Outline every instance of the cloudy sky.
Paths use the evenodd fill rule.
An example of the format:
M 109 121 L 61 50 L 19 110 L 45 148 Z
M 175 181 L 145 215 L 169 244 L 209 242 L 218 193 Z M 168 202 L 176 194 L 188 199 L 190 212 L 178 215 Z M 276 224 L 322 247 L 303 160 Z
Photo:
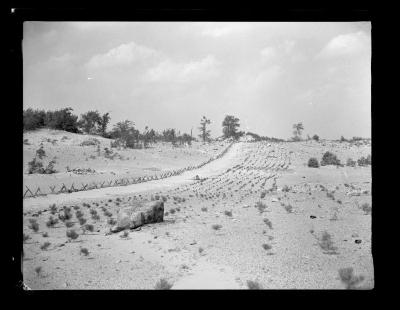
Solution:
M 197 128 L 203 114 L 211 120 L 212 136 L 216 137 L 222 134 L 221 124 L 225 114 L 233 114 L 241 120 L 241 129 L 279 138 L 288 138 L 292 136 L 292 124 L 302 121 L 305 128 L 304 135 L 317 133 L 321 138 L 333 139 L 356 136 L 370 137 L 371 113 L 371 26 L 369 22 L 283 23 L 235 22 L 230 23 L 176 22 L 91 22 L 24 22 L 23 65 L 24 108 L 57 109 L 71 106 L 77 115 L 92 109 L 102 113 L 110 112 L 112 124 L 127 119 L 134 121 L 137 128 L 142 129 L 147 125 L 153 129 L 175 128 L 183 132 L 198 134 Z

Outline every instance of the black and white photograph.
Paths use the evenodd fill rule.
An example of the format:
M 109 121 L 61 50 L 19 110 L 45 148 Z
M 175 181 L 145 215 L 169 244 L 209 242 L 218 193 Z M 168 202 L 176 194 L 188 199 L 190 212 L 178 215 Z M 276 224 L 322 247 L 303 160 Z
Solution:
M 23 22 L 22 55 L 23 120 L 22 249 L 21 268 L 24 290 L 358 290 L 374 290 L 374 264 L 372 252 L 371 85 L 371 21 L 65 21 L 28 20 Z

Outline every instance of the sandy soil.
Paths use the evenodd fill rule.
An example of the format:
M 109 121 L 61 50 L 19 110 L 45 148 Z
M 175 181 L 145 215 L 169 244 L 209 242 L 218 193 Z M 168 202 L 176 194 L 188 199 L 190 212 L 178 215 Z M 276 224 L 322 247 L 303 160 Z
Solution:
M 31 236 L 24 244 L 23 274 L 25 283 L 33 289 L 153 289 L 158 281 L 163 278 L 173 285 L 172 289 L 246 289 L 248 280 L 255 281 L 264 289 L 344 289 L 337 272 L 341 268 L 352 267 L 355 274 L 365 276 L 358 288 L 371 289 L 374 285 L 374 274 L 371 250 L 371 214 L 364 213 L 359 207 L 366 202 L 371 204 L 371 167 L 332 167 L 309 168 L 306 164 L 310 156 L 320 157 L 326 151 L 332 151 L 344 162 L 349 156 L 354 159 L 370 154 L 370 146 L 355 147 L 347 143 L 323 142 L 300 142 L 296 143 L 237 143 L 221 158 L 199 169 L 166 179 L 139 184 L 43 197 L 24 199 L 24 234 Z M 148 200 L 156 195 L 166 196 L 165 222 L 144 226 L 130 232 L 128 238 L 121 237 L 121 233 L 108 235 L 107 216 L 103 214 L 102 207 L 115 217 L 119 209 L 134 200 Z M 94 231 L 83 234 L 74 214 L 72 221 L 80 237 L 68 243 L 65 225 L 61 222 L 49 229 L 45 224 L 50 214 L 49 206 L 53 202 L 61 213 L 63 206 L 73 206 L 83 212 L 88 222 L 94 225 Z M 322 235 L 326 230 L 332 238 L 331 251 L 320 246 Z M 28 226 L 31 218 L 37 219 L 39 230 L 36 234 Z M 90 219 L 89 209 L 96 209 L 100 216 L 99 220 Z M 89 249 L 89 256 L 80 254 L 80 247 Z M 266 206 L 263 211 L 254 206 L 260 201 Z M 46 250 L 39 248 L 46 241 L 51 243 Z M 206 179 L 202 181 L 192 180 L 196 174 Z M 41 267 L 39 274 L 34 270 Z
M 23 153 L 23 165 L 24 169 L 23 182 L 24 192 L 27 187 L 35 191 L 39 186 L 42 193 L 52 193 L 50 187 L 56 186 L 55 191 L 59 190 L 64 183 L 69 189 L 73 183 L 75 188 L 80 188 L 85 184 L 106 182 L 123 178 L 134 178 L 148 176 L 160 175 L 164 172 L 186 167 L 197 165 L 220 153 L 228 146 L 228 142 L 216 142 L 209 144 L 194 142 L 191 147 L 174 147 L 169 143 L 158 143 L 145 149 L 112 149 L 113 153 L 117 155 L 112 159 L 105 157 L 104 148 L 111 149 L 110 144 L 111 140 L 96 136 L 75 134 L 63 131 L 44 129 L 36 131 L 24 133 L 24 139 L 30 144 L 24 144 Z M 41 143 L 46 153 L 43 162 L 45 166 L 56 156 L 55 168 L 58 173 L 50 174 L 28 174 L 28 162 L 32 160 Z M 100 154 L 96 145 L 82 146 L 81 143 L 94 138 L 100 142 Z M 78 169 L 93 169 L 95 173 L 77 174 L 67 171 L 67 166 L 69 170 Z

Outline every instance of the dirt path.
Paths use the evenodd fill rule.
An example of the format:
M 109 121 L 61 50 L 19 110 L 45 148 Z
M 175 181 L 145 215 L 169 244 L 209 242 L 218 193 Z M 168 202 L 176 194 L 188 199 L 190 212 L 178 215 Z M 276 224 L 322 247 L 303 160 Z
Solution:
M 131 194 L 152 190 L 156 190 L 175 187 L 179 185 L 191 183 L 197 174 L 202 178 L 209 178 L 233 166 L 237 161 L 243 145 L 242 143 L 235 143 L 223 157 L 215 160 L 199 169 L 188 171 L 180 175 L 158 180 L 150 181 L 143 183 L 129 185 L 125 186 L 113 187 L 70 193 L 60 194 L 56 194 L 31 198 L 27 198 L 23 200 L 23 205 L 24 211 L 39 210 L 46 208 L 51 204 L 76 203 L 80 203 L 82 200 L 104 198 L 108 198 L 122 195 Z

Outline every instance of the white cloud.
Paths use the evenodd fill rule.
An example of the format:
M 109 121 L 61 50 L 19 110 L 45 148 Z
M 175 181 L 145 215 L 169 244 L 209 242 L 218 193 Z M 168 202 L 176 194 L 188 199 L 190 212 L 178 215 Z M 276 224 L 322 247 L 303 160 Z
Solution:
M 212 77 L 216 76 L 218 73 L 218 69 L 219 61 L 213 55 L 209 55 L 204 58 L 197 61 L 193 61 L 188 63 L 177 63 L 169 59 L 165 59 L 156 66 L 149 69 L 147 73 L 145 78 L 150 81 L 165 81 L 188 82 L 195 80 L 201 80 Z
M 153 57 L 158 55 L 158 52 L 150 48 L 143 46 L 137 44 L 133 42 L 129 42 L 131 43 L 123 44 L 110 50 L 104 54 L 99 54 L 94 56 L 88 61 L 87 66 L 90 68 L 97 68 L 117 66 L 124 65 L 129 65 L 134 62 L 139 61 Z
M 362 31 L 358 31 L 360 32 L 339 35 L 330 40 L 326 46 L 322 49 L 318 57 L 327 58 L 331 57 L 340 56 L 352 55 L 357 54 L 361 52 L 368 51 L 370 47 L 370 38 Z
M 250 28 L 251 24 L 242 22 L 230 23 L 219 22 L 213 23 L 205 23 L 201 22 L 203 23 L 196 23 L 195 25 L 200 28 L 200 35 L 205 36 L 217 38 L 233 34 L 237 35 L 246 31 Z

